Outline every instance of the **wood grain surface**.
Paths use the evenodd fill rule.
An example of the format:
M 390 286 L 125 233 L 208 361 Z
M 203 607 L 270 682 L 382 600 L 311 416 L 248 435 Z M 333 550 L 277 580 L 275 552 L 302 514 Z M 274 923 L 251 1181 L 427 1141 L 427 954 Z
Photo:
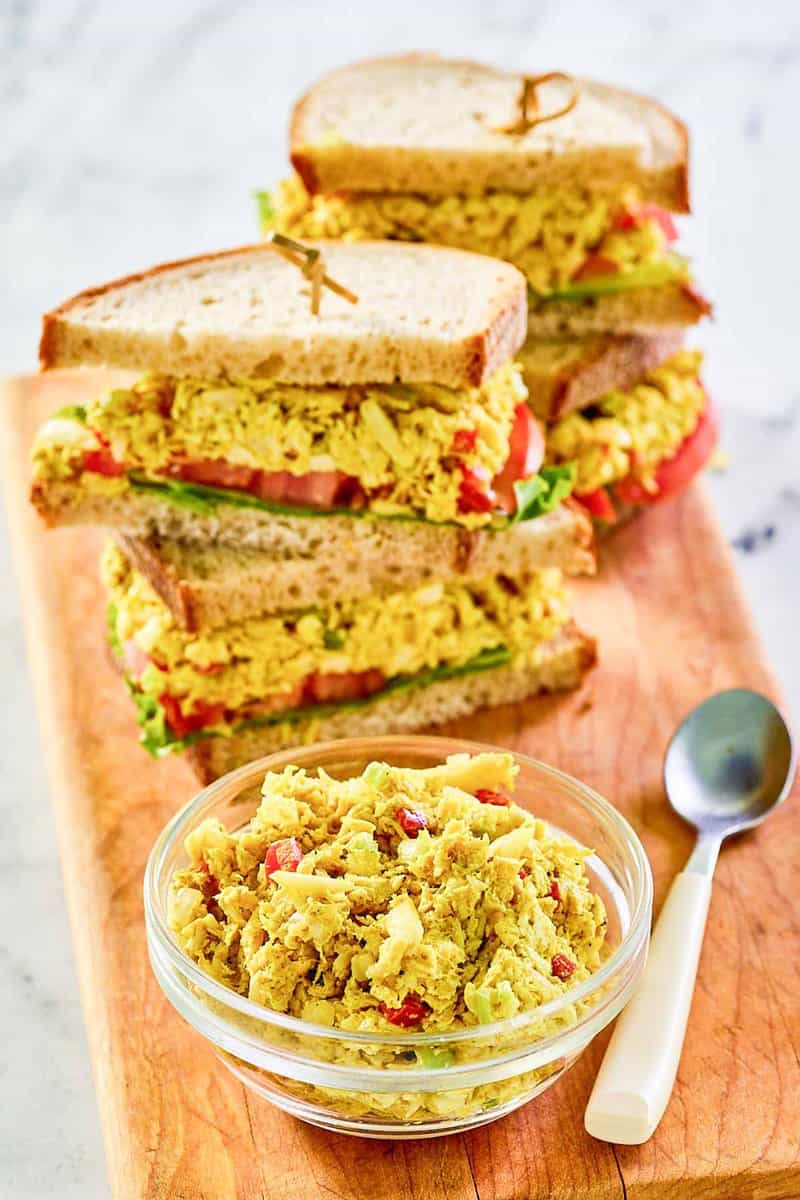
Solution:
M 84 528 L 45 533 L 26 503 L 31 432 L 45 413 L 82 399 L 98 378 L 55 377 L 7 382 L 3 389 L 4 475 L 31 663 L 50 771 L 52 800 L 113 1192 L 117 1200 L 289 1200 L 340 1197 L 347 1200 L 512 1200 L 573 1200 L 705 1198 L 776 1200 L 800 1196 L 800 828 L 795 796 L 761 829 L 725 847 L 719 863 L 689 1030 L 675 1093 L 659 1130 L 646 1146 L 613 1148 L 584 1134 L 583 1111 L 606 1038 L 598 1040 L 559 1083 L 522 1110 L 472 1133 L 416 1143 L 380 1143 L 330 1134 L 305 1126 L 245 1093 L 163 999 L 147 963 L 141 896 L 143 869 L 151 843 L 168 817 L 194 793 L 192 776 L 182 761 L 151 762 L 138 746 L 130 702 L 106 659 L 102 597 L 97 579 L 98 531 Z M 697 489 L 679 501 L 663 505 L 616 535 L 605 547 L 602 575 L 573 588 L 580 619 L 600 640 L 601 664 L 580 693 L 481 714 L 448 730 L 534 754 L 586 780 L 624 811 L 642 836 L 653 866 L 658 903 L 689 852 L 692 833 L 667 808 L 660 781 L 663 752 L 673 728 L 690 707 L 716 689 L 745 684 L 775 696 L 775 686 L 743 605 L 730 560 L 702 493 Z

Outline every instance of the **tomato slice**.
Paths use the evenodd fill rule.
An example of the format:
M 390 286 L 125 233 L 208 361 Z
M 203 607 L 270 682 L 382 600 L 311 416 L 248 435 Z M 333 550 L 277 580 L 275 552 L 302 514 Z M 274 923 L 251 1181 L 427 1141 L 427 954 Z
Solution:
M 167 724 L 177 737 L 181 738 L 191 733 L 222 722 L 226 712 L 224 704 L 206 704 L 202 702 L 196 704 L 189 713 L 184 713 L 180 699 L 165 693 L 158 699 L 165 712 Z
M 683 490 L 689 483 L 707 464 L 717 444 L 719 429 L 718 417 L 712 402 L 708 400 L 695 431 L 686 438 L 676 452 L 661 463 L 655 473 L 656 492 L 652 493 L 646 490 L 639 481 L 631 477 L 619 481 L 614 487 L 615 494 L 623 503 L 636 504 L 651 503 L 671 497 Z
M 496 497 L 486 472 L 479 469 L 472 469 L 461 466 L 461 480 L 458 501 L 458 510 L 463 513 L 490 513 L 496 508 Z
M 514 483 L 520 480 L 529 478 L 538 472 L 544 459 L 545 451 L 545 436 L 541 425 L 525 403 L 521 403 L 515 408 L 514 419 L 509 441 L 509 455 L 503 468 L 491 482 L 500 507 L 511 514 L 516 510 L 516 495 L 514 491 Z
M 267 473 L 262 471 L 259 481 L 259 493 L 262 499 L 271 499 L 277 502 L 322 508 L 329 508 L 333 507 L 341 490 L 349 478 L 345 473 L 338 471 L 319 471 L 297 476 L 286 472 Z
M 514 409 L 514 419 L 509 437 L 509 453 L 503 468 L 489 483 L 484 472 L 478 467 L 472 469 L 461 466 L 462 477 L 458 505 L 461 512 L 490 512 L 498 508 L 509 513 L 515 512 L 517 502 L 513 483 L 536 474 L 543 462 L 545 450 L 545 439 L 543 429 L 526 404 L 521 403 Z
M 616 522 L 616 513 L 610 497 L 605 487 L 601 487 L 586 493 L 574 493 L 574 499 L 579 503 L 595 518 L 612 524 Z
M 277 694 L 249 703 L 236 711 L 236 720 L 245 720 L 295 708 L 302 706 L 304 698 L 304 681 L 300 681 L 288 691 Z
M 306 703 L 320 703 L 344 701 L 363 698 L 383 689 L 386 682 L 384 674 L 378 670 L 369 670 L 361 672 L 323 673 L 314 673 L 307 679 L 304 690 L 304 699 Z
M 110 478 L 124 476 L 127 470 L 124 464 L 118 462 L 109 449 L 104 446 L 96 450 L 87 451 L 83 460 L 83 470 Z
M 345 484 L 349 482 L 350 477 L 339 471 L 310 472 L 302 475 L 293 475 L 287 471 L 264 472 L 222 460 L 198 460 L 184 463 L 176 463 L 168 468 L 167 474 L 178 479 L 203 485 L 250 492 L 263 500 L 280 503 L 322 508 L 332 507 Z
M 172 464 L 167 470 L 168 475 L 186 482 L 194 482 L 202 485 L 239 490 L 250 490 L 258 472 L 246 466 L 229 463 L 223 460 L 197 460 L 189 462 Z
M 572 282 L 579 282 L 618 273 L 619 265 L 615 260 L 598 253 L 593 253 L 588 256 L 572 277 Z

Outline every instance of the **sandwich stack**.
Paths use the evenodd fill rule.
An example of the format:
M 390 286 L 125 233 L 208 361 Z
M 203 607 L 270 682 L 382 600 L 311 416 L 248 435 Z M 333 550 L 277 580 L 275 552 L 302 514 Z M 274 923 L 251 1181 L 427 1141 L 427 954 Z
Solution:
M 650 99 L 558 72 L 530 77 L 430 55 L 408 55 L 357 63 L 324 77 L 295 105 L 290 132 L 290 158 L 296 173 L 260 199 L 262 229 L 290 236 L 432 242 L 509 260 L 526 275 L 529 298 L 528 335 L 521 357 L 532 409 L 548 426 L 546 463 L 576 464 L 575 498 L 603 528 L 627 512 L 678 493 L 710 459 L 717 437 L 716 418 L 700 379 L 701 355 L 683 348 L 684 332 L 711 311 L 693 284 L 688 262 L 672 249 L 677 235 L 672 214 L 689 212 L 687 129 L 674 115 Z
M 89 522 L 111 529 L 102 560 L 111 646 L 138 712 L 142 741 L 154 755 L 184 749 L 203 781 L 273 749 L 317 738 L 408 731 L 541 691 L 575 687 L 594 660 L 594 643 L 573 624 L 561 576 L 594 570 L 592 522 L 569 497 L 576 473 L 568 464 L 544 465 L 544 436 L 528 405 L 521 370 L 512 360 L 526 337 L 526 280 L 514 266 L 456 249 L 388 242 L 285 242 L 174 263 L 84 292 L 45 317 L 41 347 L 42 368 L 99 366 L 137 372 L 137 378 L 54 415 L 40 430 L 34 448 L 33 502 L 49 525 Z

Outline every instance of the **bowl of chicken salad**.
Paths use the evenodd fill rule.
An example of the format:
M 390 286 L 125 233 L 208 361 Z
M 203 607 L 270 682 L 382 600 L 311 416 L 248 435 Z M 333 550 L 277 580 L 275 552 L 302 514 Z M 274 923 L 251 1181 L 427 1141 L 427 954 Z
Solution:
M 151 965 L 165 996 L 246 1087 L 304 1121 L 339 1132 L 383 1138 L 431 1137 L 489 1123 L 529 1101 L 557 1080 L 628 1001 L 646 960 L 652 903 L 652 878 L 644 849 L 627 821 L 597 793 L 562 772 L 522 755 L 448 738 L 401 736 L 344 740 L 282 752 L 241 768 L 207 787 L 165 828 L 152 851 L 145 876 L 145 911 Z

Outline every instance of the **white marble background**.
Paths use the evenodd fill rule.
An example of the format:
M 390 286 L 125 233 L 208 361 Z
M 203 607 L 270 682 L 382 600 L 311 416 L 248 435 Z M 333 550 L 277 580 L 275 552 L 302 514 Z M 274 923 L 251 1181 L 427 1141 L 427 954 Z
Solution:
M 709 352 L 708 381 L 723 411 L 730 470 L 710 480 L 724 529 L 734 545 L 746 592 L 792 708 L 800 711 L 800 660 L 796 635 L 800 546 L 800 389 L 795 373 L 797 290 L 798 124 L 800 120 L 800 7 L 792 0 L 766 0 L 754 5 L 724 0 L 548 0 L 405 0 L 401 3 L 244 0 L 97 2 L 90 0 L 6 0 L 0 6 L 0 89 L 3 133 L 0 139 L 0 254 L 5 276 L 0 295 L 0 374 L 34 367 L 39 313 L 81 287 L 159 260 L 255 238 L 253 190 L 274 180 L 283 168 L 286 115 L 290 100 L 324 69 L 364 55 L 414 48 L 439 49 L 537 70 L 560 68 L 603 78 L 657 95 L 687 119 L 693 135 L 693 187 L 696 215 L 686 227 L 685 243 L 696 260 L 698 277 L 716 304 L 716 320 L 699 335 Z M 4 735 L 0 752 L 0 1014 L 0 1194 L 27 1200 L 105 1197 L 107 1185 L 45 785 L 5 535 L 0 550 L 0 711 Z

